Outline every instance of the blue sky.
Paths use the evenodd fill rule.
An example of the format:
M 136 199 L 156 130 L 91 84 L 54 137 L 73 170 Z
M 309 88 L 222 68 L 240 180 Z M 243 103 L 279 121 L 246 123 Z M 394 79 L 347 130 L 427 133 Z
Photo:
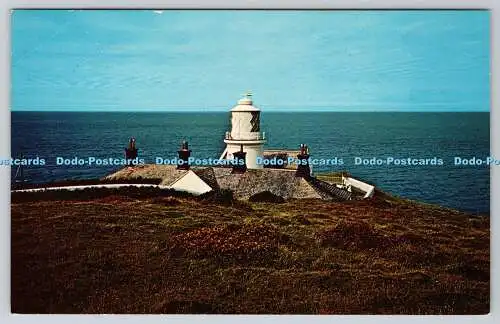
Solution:
M 488 11 L 169 11 L 147 10 L 17 10 L 12 13 L 11 109 L 15 111 L 29 110 L 64 111 L 227 111 L 246 90 L 252 90 L 256 104 L 267 111 L 317 110 L 322 111 L 489 111 L 490 97 L 489 73 L 490 15 Z

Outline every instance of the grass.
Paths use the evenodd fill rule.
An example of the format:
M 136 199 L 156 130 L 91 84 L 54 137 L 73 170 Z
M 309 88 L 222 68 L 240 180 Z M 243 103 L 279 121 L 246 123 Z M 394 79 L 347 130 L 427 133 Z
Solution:
M 484 314 L 489 312 L 489 217 L 467 215 L 457 211 L 395 198 L 378 191 L 373 200 L 339 203 L 316 200 L 298 200 L 279 203 L 235 202 L 228 194 L 199 198 L 184 196 L 126 194 L 128 189 L 103 191 L 100 195 L 64 197 L 63 201 L 47 195 L 41 200 L 32 195 L 12 197 L 12 311 L 16 313 L 191 313 L 282 314 Z
M 330 182 L 328 183 L 342 184 L 342 178 L 343 176 L 347 177 L 351 175 L 346 171 L 335 171 L 333 172 L 324 172 L 316 174 L 315 175 L 316 178 L 323 181 Z

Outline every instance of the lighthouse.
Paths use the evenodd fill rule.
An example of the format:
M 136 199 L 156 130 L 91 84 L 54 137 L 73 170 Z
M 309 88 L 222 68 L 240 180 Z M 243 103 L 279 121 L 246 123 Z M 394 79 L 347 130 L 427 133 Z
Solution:
M 224 141 L 226 144 L 226 148 L 222 154 L 220 159 L 235 159 L 234 153 L 242 151 L 246 153 L 246 165 L 248 169 L 258 169 L 263 168 L 262 164 L 257 164 L 257 158 L 263 156 L 263 146 L 265 142 L 265 133 L 261 133 L 260 128 L 260 109 L 254 106 L 251 93 L 247 92 L 245 96 L 236 103 L 238 104 L 231 109 L 231 131 L 226 131 Z

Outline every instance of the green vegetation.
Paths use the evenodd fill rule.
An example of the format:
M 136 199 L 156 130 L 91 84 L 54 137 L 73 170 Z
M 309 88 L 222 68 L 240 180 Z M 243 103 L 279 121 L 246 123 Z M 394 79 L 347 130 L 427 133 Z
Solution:
M 32 194 L 12 196 L 12 311 L 18 313 L 239 313 L 304 314 L 484 314 L 489 312 L 489 218 L 394 198 L 378 191 L 373 200 L 337 203 L 318 200 L 294 200 L 277 204 L 234 201 L 230 192 L 193 197 L 151 192 L 138 196 L 132 188 L 101 190 L 101 194 L 65 196 L 61 201 L 57 195 L 38 199 Z
M 351 175 L 346 171 L 339 171 L 337 172 L 326 172 L 320 173 L 313 175 L 319 180 L 326 181 L 326 182 L 338 184 L 342 184 L 342 176 L 346 176 L 347 177 Z

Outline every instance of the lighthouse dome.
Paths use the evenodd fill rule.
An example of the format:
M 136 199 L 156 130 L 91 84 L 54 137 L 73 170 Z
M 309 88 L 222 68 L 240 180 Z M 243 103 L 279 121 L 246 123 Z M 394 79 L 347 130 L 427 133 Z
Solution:
M 238 101 L 237 105 L 232 108 L 231 111 L 233 112 L 237 111 L 246 112 L 259 111 L 261 110 L 257 107 L 253 106 L 253 101 L 250 93 L 247 93 L 242 99 L 238 100 Z

